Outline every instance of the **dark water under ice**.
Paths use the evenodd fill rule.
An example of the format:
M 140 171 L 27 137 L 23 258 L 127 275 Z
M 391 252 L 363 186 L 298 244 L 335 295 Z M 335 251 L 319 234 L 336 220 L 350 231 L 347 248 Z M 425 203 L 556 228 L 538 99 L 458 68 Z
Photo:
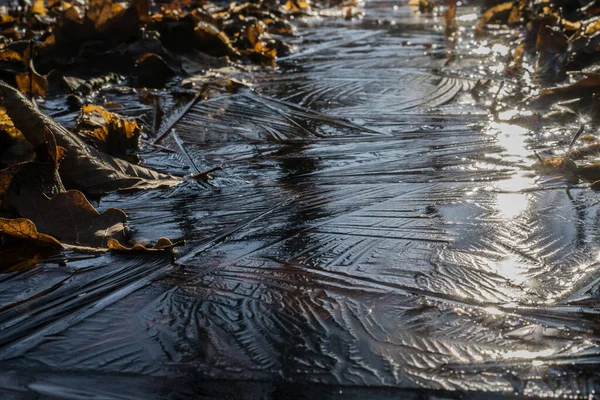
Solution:
M 445 38 L 440 19 L 422 16 L 404 2 L 367 1 L 364 21 L 318 20 L 300 24 L 299 52 L 279 62 L 279 72 L 248 72 L 256 88 L 198 103 L 175 127 L 199 169 L 225 165 L 215 180 L 215 190 L 188 185 L 173 189 L 103 198 L 100 208 L 124 208 L 138 237 L 153 239 L 163 236 L 188 240 L 179 255 L 180 266 L 172 266 L 166 257 L 104 256 L 70 261 L 66 267 L 51 263 L 0 276 L 0 394 L 3 399 L 38 395 L 60 398 L 184 398 L 189 396 L 228 398 L 428 398 L 455 398 L 467 392 L 486 400 L 496 394 L 592 396 L 599 383 L 600 333 L 598 296 L 600 241 L 599 196 L 588 188 L 538 176 L 530 170 L 534 149 L 570 135 L 573 127 L 557 126 L 534 131 L 508 124 L 491 122 L 485 106 L 470 94 L 479 79 L 489 79 L 492 86 L 504 79 L 495 66 L 502 60 L 503 46 L 476 42 L 466 28 L 462 42 L 452 44 Z M 147 153 L 146 163 L 160 169 L 181 169 L 186 163 L 178 154 Z M 462 26 L 471 26 L 469 13 L 477 11 L 462 8 Z M 143 104 L 130 104 L 132 113 L 145 111 Z M 176 149 L 170 138 L 163 145 Z

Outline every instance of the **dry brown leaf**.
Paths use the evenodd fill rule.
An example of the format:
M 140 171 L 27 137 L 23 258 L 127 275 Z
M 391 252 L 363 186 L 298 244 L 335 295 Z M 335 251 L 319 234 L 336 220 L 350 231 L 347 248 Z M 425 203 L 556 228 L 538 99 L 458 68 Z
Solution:
M 600 75 L 594 74 L 586 74 L 585 77 L 573 84 L 560 86 L 542 90 L 540 94 L 528 101 L 528 105 L 532 107 L 546 107 L 555 102 L 561 100 L 565 100 L 583 97 L 590 97 L 597 93 L 600 93 Z
M 579 160 L 592 155 L 596 155 L 600 154 L 600 143 L 596 142 L 585 146 L 570 150 L 566 153 L 566 157 L 575 160 Z M 585 136 L 583 136 L 578 139 L 584 141 L 586 141 Z M 596 140 L 595 136 L 593 140 Z
M 534 169 L 542 173 L 549 174 L 577 174 L 578 168 L 574 161 L 569 158 L 565 157 L 549 157 L 542 159 L 538 160 L 533 166 Z
M 39 74 L 34 68 L 32 60 L 30 60 L 30 71 L 18 74 L 15 77 L 17 85 L 21 92 L 31 97 L 36 96 L 45 97 L 48 89 L 48 84 L 47 77 Z
M 444 12 L 443 20 L 445 28 L 446 36 L 453 32 L 456 28 L 456 16 L 457 0 L 445 0 L 446 8 Z
M 583 33 L 585 35 L 590 36 L 599 31 L 600 29 L 600 18 L 598 17 L 597 17 L 590 20 L 584 22 L 584 26 Z
M 578 171 L 579 175 L 585 179 L 594 182 L 600 180 L 600 163 L 594 163 L 596 164 L 591 164 L 585 165 L 579 168 Z
M 29 219 L 35 223 L 39 231 L 51 235 L 66 244 L 96 248 L 106 248 L 108 239 L 126 240 L 127 236 L 125 232 L 126 214 L 121 210 L 112 208 L 99 213 L 80 191 L 72 190 L 58 194 L 50 198 L 34 188 L 27 188 L 17 193 L 9 190 L 5 197 L 4 203 L 8 203 L 8 207 L 22 217 Z
M 141 130 L 135 121 L 131 121 L 123 119 L 116 114 L 108 111 L 100 106 L 89 104 L 82 107 L 82 112 L 78 120 L 76 129 L 80 134 L 89 136 L 95 139 L 98 143 L 100 150 L 115 156 L 123 156 L 127 155 L 128 151 L 137 149 L 139 145 L 139 141 Z
M 175 73 L 162 57 L 153 53 L 146 53 L 139 58 L 136 62 L 136 73 L 140 84 L 147 87 L 159 88 L 164 86 L 169 78 L 171 78 Z
M 177 185 L 181 180 L 165 174 L 158 173 L 149 169 L 137 166 L 100 152 L 86 144 L 76 135 L 68 131 L 62 126 L 43 114 L 27 99 L 21 93 L 10 86 L 0 81 L 0 99 L 14 124 L 34 147 L 46 142 L 45 127 L 49 128 L 54 135 L 58 145 L 67 150 L 66 154 L 60 166 L 60 176 L 66 187 L 81 189 L 91 194 L 98 195 L 131 188 L 142 189 Z
M 12 63 L 16 63 L 23 62 L 23 56 L 18 52 L 11 49 L 5 48 L 0 51 L 0 61 Z
M 519 7 L 514 5 L 511 9 L 508 17 L 507 22 L 510 25 L 515 25 L 521 22 L 521 15 L 522 15 L 521 11 Z
M 54 34 L 50 34 L 43 42 L 43 46 L 52 45 L 56 43 L 56 38 Z
M 23 135 L 14 125 L 14 124 L 8 115 L 7 115 L 5 107 L 0 107 L 0 131 L 5 132 L 7 135 L 16 140 L 25 139 Z
M 547 81 L 556 81 L 562 77 L 564 73 L 564 69 L 567 59 L 569 43 L 567 37 L 560 29 L 554 28 L 548 25 L 543 25 L 539 27 L 536 44 L 537 57 L 535 67 L 537 75 Z
M 310 6 L 310 2 L 307 0 L 289 0 L 285 3 L 284 8 L 285 10 L 291 13 L 306 13 L 310 12 L 311 7 Z
M 84 18 L 84 14 L 79 7 L 74 6 L 67 9 L 64 14 L 64 18 L 69 21 L 77 23 L 77 24 L 82 23 Z
M 44 0 L 34 0 L 33 3 L 31 10 L 32 13 L 35 14 L 43 16 L 47 15 L 46 14 L 46 8 L 44 2 Z
M 127 247 L 122 245 L 118 240 L 114 239 L 110 239 L 107 243 L 107 247 L 111 250 L 119 252 L 156 252 L 169 250 L 176 246 L 172 241 L 167 238 L 159 238 L 153 247 L 147 247 L 139 243 L 135 244 L 131 247 Z
M 514 1 L 508 1 L 497 5 L 487 10 L 480 19 L 477 28 L 478 31 L 482 31 L 485 26 L 491 22 L 498 21 L 505 23 L 507 23 L 509 17 L 514 5 Z
M 247 37 L 251 45 L 254 46 L 259 42 L 260 38 L 260 37 L 264 32 L 264 28 L 258 23 L 257 23 L 250 25 L 247 29 Z
M 150 19 L 150 1 L 148 0 L 134 0 L 131 5 L 131 7 L 135 8 L 137 12 L 140 21 L 143 22 L 148 22 Z
M 515 67 L 520 68 L 522 67 L 524 57 L 525 53 L 525 46 L 522 42 L 514 49 L 513 56 L 513 62 Z
M 201 21 L 195 26 L 194 31 L 195 37 L 199 45 L 203 47 L 203 51 L 209 54 L 216 56 L 235 55 L 240 56 L 239 51 L 233 46 L 229 37 L 215 26 L 209 23 Z
M 45 234 L 39 233 L 35 224 L 31 220 L 23 218 L 11 219 L 0 218 L 0 235 L 9 236 L 16 239 L 27 240 L 31 240 L 37 245 L 41 245 L 57 249 L 63 248 L 62 244 L 57 240 L 51 236 Z
M 589 143 L 598 141 L 598 137 L 594 135 L 590 134 L 583 134 L 585 135 L 581 135 L 579 138 L 580 141 Z
M 113 3 L 112 0 L 91 0 L 89 8 L 86 14 L 86 18 L 92 22 L 97 31 L 102 31 L 106 29 L 109 21 L 120 16 L 125 10 L 121 5 Z
M 27 219 L 8 219 L 0 218 L 0 238 L 2 238 L 0 249 L 0 271 L 5 272 L 9 272 L 29 268 L 33 266 L 48 257 L 60 253 L 63 248 L 60 242 L 51 236 L 39 233 L 34 223 Z
M 254 52 L 259 55 L 268 59 L 273 60 L 277 57 L 277 50 L 274 48 L 269 47 L 264 41 L 259 41 L 255 44 L 254 48 Z

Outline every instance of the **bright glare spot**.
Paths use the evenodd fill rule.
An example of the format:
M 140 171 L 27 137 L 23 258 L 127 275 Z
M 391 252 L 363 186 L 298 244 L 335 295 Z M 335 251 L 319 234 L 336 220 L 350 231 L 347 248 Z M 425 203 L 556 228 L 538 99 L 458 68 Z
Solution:
M 521 261 L 516 256 L 512 254 L 508 254 L 501 260 L 495 263 L 495 267 L 498 274 L 505 278 L 514 284 L 519 285 L 523 283 L 527 279 L 522 276 L 524 269 Z
M 506 123 L 493 123 L 490 127 L 492 131 L 498 131 L 497 139 L 499 145 L 505 148 L 508 154 L 526 157 L 528 154 L 525 141 L 525 136 L 528 132 L 528 130 L 519 126 Z
M 511 109 L 500 112 L 498 116 L 500 120 L 505 121 L 509 120 L 513 118 L 518 115 L 522 117 L 530 117 L 534 115 L 534 111 L 522 111 L 514 109 Z
M 544 361 L 538 360 L 533 360 L 532 363 L 533 366 L 540 366 L 544 364 Z
M 468 14 L 460 16 L 455 19 L 458 21 L 462 21 L 467 22 L 474 21 L 478 19 L 478 15 L 474 13 L 470 13 L 472 14 Z
M 506 218 L 511 219 L 517 217 L 527 208 L 528 202 L 528 195 L 521 193 L 500 193 L 497 197 L 497 201 L 499 210 Z
M 556 350 L 550 349 L 535 351 L 523 350 L 509 351 L 502 356 L 506 359 L 533 359 L 541 357 L 548 357 L 554 354 Z
M 488 313 L 492 315 L 500 315 L 504 313 L 500 310 L 494 307 L 487 307 L 483 309 Z
M 481 46 L 480 47 L 473 50 L 473 53 L 477 55 L 487 55 L 491 53 L 491 49 L 487 47 Z
M 505 56 L 509 53 L 509 49 L 507 46 L 500 44 L 494 44 L 491 50 L 496 53 L 500 54 L 501 56 Z
M 492 72 L 498 73 L 502 73 L 503 72 L 505 68 L 503 64 L 502 63 L 498 63 L 497 65 L 489 67 Z

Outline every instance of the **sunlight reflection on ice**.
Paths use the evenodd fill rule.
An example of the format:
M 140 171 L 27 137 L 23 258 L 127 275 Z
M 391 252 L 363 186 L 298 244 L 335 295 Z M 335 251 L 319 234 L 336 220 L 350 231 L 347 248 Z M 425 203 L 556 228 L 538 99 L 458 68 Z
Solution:
M 523 211 L 525 211 L 528 205 L 528 195 L 521 193 L 500 193 L 497 197 L 497 202 L 499 210 L 503 216 L 509 219 L 512 219 L 519 216 Z
M 528 130 L 519 126 L 506 123 L 497 123 L 495 122 L 490 125 L 490 132 L 497 132 L 497 140 L 499 145 L 505 148 L 508 154 L 524 157 L 528 155 L 529 151 L 527 150 L 526 141 L 525 141 Z
M 535 176 L 529 174 L 524 171 L 520 171 L 513 174 L 510 179 L 507 179 L 499 181 L 495 184 L 497 190 L 504 192 L 516 192 L 535 187 L 536 180 Z
M 510 351 L 503 354 L 502 357 L 506 359 L 533 359 L 541 357 L 547 357 L 551 356 L 555 353 L 555 349 L 544 349 L 546 350 L 534 351 L 524 350 L 520 350 Z
M 506 254 L 506 256 L 501 260 L 497 262 L 495 266 L 498 274 L 510 281 L 514 284 L 521 285 L 527 278 L 521 275 L 528 269 L 523 265 L 521 260 L 516 255 L 512 254 Z

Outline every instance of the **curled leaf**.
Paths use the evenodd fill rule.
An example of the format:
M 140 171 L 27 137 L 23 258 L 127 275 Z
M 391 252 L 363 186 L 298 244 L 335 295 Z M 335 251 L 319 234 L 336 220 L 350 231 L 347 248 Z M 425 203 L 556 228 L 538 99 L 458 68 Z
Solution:
M 5 83 L 0 82 L 0 95 L 2 102 L 14 124 L 34 147 L 46 142 L 45 126 L 51 131 L 55 137 L 58 145 L 66 149 L 66 153 L 61 163 L 59 171 L 62 181 L 67 188 L 75 188 L 91 194 L 102 194 L 125 189 L 135 188 L 139 189 L 164 186 L 170 186 L 178 184 L 180 180 L 168 175 L 155 172 L 146 168 L 140 167 L 102 153 L 86 144 L 76 135 L 70 132 L 50 118 L 40 113 L 35 106 L 20 93 Z
M 453 33 L 456 29 L 456 16 L 457 0 L 445 0 L 447 7 L 444 13 L 443 20 L 445 28 L 446 35 Z
M 15 239 L 27 240 L 35 243 L 35 245 L 59 249 L 63 248 L 60 242 L 51 236 L 45 234 L 39 233 L 35 224 L 27 218 L 10 219 L 0 218 L 0 235 L 9 236 Z
M 21 73 L 16 75 L 15 78 L 18 87 L 22 92 L 30 97 L 36 96 L 45 97 L 48 90 L 48 82 L 46 76 L 40 75 L 35 69 L 32 62 L 30 62 L 30 71 Z
M 8 166 L 23 162 L 31 161 L 34 157 L 33 146 L 26 140 L 21 131 L 16 128 L 4 108 L 0 107 L 0 165 Z
M 216 56 L 220 56 L 231 55 L 240 56 L 240 52 L 232 45 L 231 41 L 225 32 L 220 31 L 217 27 L 207 22 L 201 21 L 196 26 L 194 29 L 195 38 L 199 45 L 202 46 L 207 53 Z
M 477 28 L 478 31 L 482 31 L 485 26 L 491 22 L 500 22 L 505 23 L 507 22 L 514 4 L 511 0 L 494 6 L 487 10 L 480 19 Z
M 5 197 L 4 203 L 21 216 L 34 222 L 39 231 L 53 236 L 66 244 L 96 248 L 106 248 L 108 240 L 112 238 L 123 240 L 127 238 L 125 231 L 126 214 L 120 210 L 111 208 L 100 213 L 93 207 L 81 192 L 73 190 L 58 194 L 51 198 L 34 189 L 28 189 L 17 193 L 9 191 Z
M 567 152 L 566 156 L 574 160 L 579 160 L 585 157 L 593 155 L 600 155 L 600 143 L 596 142 L 577 148 L 573 149 Z
M 556 81 L 564 72 L 564 67 L 567 60 L 568 39 L 561 31 L 549 26 L 541 26 L 538 33 L 536 44 L 537 58 L 535 67 L 537 74 L 547 80 Z
M 126 120 L 100 106 L 89 104 L 83 107 L 75 129 L 80 134 L 92 138 L 100 150 L 114 156 L 125 156 L 129 151 L 138 149 L 141 130 L 135 121 Z
M 168 79 L 174 75 L 174 72 L 164 59 L 158 55 L 151 53 L 146 53 L 139 58 L 136 63 L 136 71 L 139 82 L 143 86 L 156 88 L 164 86 Z
M 131 247 L 127 247 L 122 245 L 118 240 L 114 239 L 109 239 L 107 243 L 107 247 L 111 250 L 118 252 L 156 252 L 169 250 L 176 246 L 172 241 L 167 238 L 161 237 L 163 238 L 159 238 L 153 247 L 147 247 L 139 243 L 135 244 Z
M 46 8 L 44 2 L 44 0 L 34 0 L 33 3 L 31 10 L 32 13 L 35 14 L 42 16 L 46 16 Z
M 593 164 L 585 165 L 579 168 L 578 172 L 581 177 L 589 181 L 595 182 L 599 180 L 600 180 L 600 163 L 597 163 Z
M 8 219 L 0 218 L 0 271 L 5 272 L 9 272 L 31 267 L 48 257 L 60 253 L 63 248 L 60 242 L 51 236 L 45 234 L 39 233 L 34 223 L 30 220 L 21 218 L 17 219 Z
M 572 175 L 577 174 L 578 168 L 574 161 L 569 158 L 565 157 L 549 157 L 542 159 L 540 158 L 533 166 L 534 169 L 542 173 L 547 174 L 559 174 Z

